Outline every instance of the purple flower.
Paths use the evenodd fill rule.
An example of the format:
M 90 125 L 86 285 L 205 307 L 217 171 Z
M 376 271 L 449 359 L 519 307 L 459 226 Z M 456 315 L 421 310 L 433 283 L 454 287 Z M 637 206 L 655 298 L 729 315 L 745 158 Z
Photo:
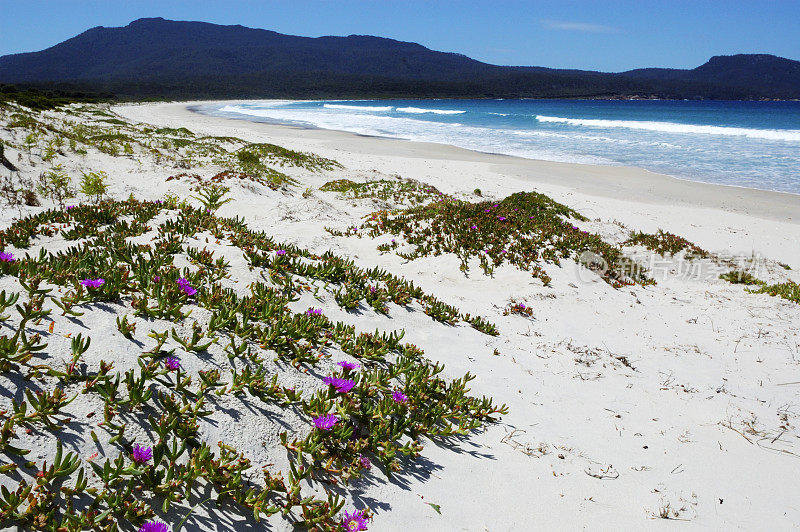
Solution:
M 502 216 L 498 216 L 498 220 L 503 221 L 507 220 L 506 219 L 506 217 Z
M 485 209 L 484 211 L 485 213 L 489 213 L 490 211 L 490 209 Z
M 329 385 L 334 387 L 339 393 L 347 393 L 355 386 L 355 382 L 353 380 L 333 377 L 324 377 L 323 382 Z
M 165 360 L 165 366 L 171 371 L 177 371 L 181 366 L 180 362 L 179 361 L 176 357 L 167 357 Z
M 358 369 L 362 366 L 361 365 L 357 363 L 352 363 L 348 361 L 341 361 L 336 364 L 346 370 L 353 370 Z
M 156 521 L 148 521 L 139 528 L 138 532 L 169 532 L 169 528 L 167 524 L 162 522 Z
M 72 210 L 71 209 L 75 208 L 75 205 L 70 205 L 66 206 L 67 211 L 68 210 Z
M 473 225 L 469 228 L 473 230 L 477 229 L 477 226 L 476 225 Z
M 191 287 L 188 280 L 184 278 L 180 278 L 176 281 L 182 291 L 188 296 L 192 296 L 196 294 L 197 290 Z
M 308 309 L 307 309 L 305 313 L 310 316 L 315 316 L 322 315 L 322 309 L 310 308 Z
M 160 282 L 161 278 L 160 276 L 156 275 L 155 277 L 154 275 L 153 281 L 157 283 L 158 282 Z
M 398 390 L 395 390 L 392 395 L 392 398 L 394 402 L 399 403 L 405 403 L 408 401 L 408 397 L 405 394 Z
M 80 284 L 88 288 L 98 288 L 103 285 L 106 281 L 102 278 L 94 279 L 90 279 L 86 279 L 80 280 Z
M 152 450 L 150 447 L 146 447 L 140 446 L 136 444 L 133 449 L 133 460 L 138 464 L 142 464 L 152 459 Z
M 371 463 L 368 457 L 364 456 L 365 455 L 360 455 L 360 459 L 359 459 L 361 467 L 364 469 L 370 470 L 371 468 Z
M 314 426 L 321 430 L 326 431 L 330 431 L 336 424 L 339 420 L 337 416 L 333 414 L 327 414 L 312 419 Z
M 0 252 L 0 261 L 5 262 L 13 262 L 17 259 L 14 258 L 12 253 L 6 252 Z
M 367 530 L 367 520 L 364 515 L 362 510 L 359 510 L 352 513 L 345 512 L 342 524 L 343 527 L 346 532 L 357 532 Z
M 276 250 L 276 255 L 281 256 L 285 255 L 286 254 L 286 250 L 281 249 L 277 249 L 279 250 Z

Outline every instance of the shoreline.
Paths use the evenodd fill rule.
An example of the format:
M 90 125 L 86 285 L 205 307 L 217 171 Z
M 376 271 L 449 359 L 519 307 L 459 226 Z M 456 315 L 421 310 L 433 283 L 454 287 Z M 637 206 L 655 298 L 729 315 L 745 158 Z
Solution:
M 389 137 L 366 135 L 346 131 L 282 124 L 208 115 L 190 108 L 202 102 L 174 102 L 167 104 L 152 104 L 185 112 L 185 116 L 201 117 L 211 125 L 215 121 L 249 124 L 246 129 L 260 129 L 262 133 L 281 136 L 280 130 L 295 132 L 298 139 L 309 141 L 319 141 L 341 145 L 357 139 L 370 143 L 397 141 L 398 147 L 393 151 L 395 155 L 491 164 L 492 173 L 506 175 L 531 183 L 548 186 L 564 186 L 575 192 L 595 196 L 654 204 L 673 204 L 716 209 L 778 221 L 800 224 L 800 195 L 789 192 L 758 189 L 741 186 L 701 182 L 654 172 L 642 168 L 622 165 L 612 166 L 531 159 L 507 154 L 482 152 L 447 144 L 414 141 Z M 374 143 L 375 151 L 362 143 L 355 143 L 362 153 L 374 152 L 383 153 L 382 147 Z

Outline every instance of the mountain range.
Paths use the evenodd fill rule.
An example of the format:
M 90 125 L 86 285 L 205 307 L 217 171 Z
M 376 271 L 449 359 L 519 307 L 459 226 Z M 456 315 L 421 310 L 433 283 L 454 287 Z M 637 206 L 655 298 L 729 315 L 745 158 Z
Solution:
M 800 62 L 761 53 L 714 57 L 695 69 L 646 68 L 617 73 L 535 67 L 498 66 L 481 62 L 459 54 L 433 51 L 419 44 L 372 36 L 323 37 L 313 38 L 280 34 L 272 31 L 199 22 L 172 21 L 159 18 L 144 18 L 119 28 L 95 27 L 45 50 L 0 57 L 0 83 L 112 93 L 125 98 L 427 97 L 484 98 L 591 98 L 800 99 Z

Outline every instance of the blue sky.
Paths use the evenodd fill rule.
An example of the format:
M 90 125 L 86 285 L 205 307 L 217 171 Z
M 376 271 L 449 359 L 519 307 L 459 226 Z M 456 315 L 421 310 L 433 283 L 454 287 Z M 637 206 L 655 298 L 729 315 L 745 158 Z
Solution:
M 199 20 L 223 24 L 238 24 L 304 36 L 370 34 L 417 42 L 436 50 L 458 52 L 489 63 L 590 69 L 616 71 L 649 66 L 688 68 L 700 65 L 713 55 L 740 53 L 769 53 L 800 60 L 800 0 L 726 1 L 684 0 L 638 1 L 590 0 L 572 1 L 462 1 L 412 0 L 398 1 L 214 0 L 171 1 L 167 0 L 0 0 L 0 55 L 44 49 L 94 26 L 122 26 L 137 18 L 158 16 L 176 20 Z

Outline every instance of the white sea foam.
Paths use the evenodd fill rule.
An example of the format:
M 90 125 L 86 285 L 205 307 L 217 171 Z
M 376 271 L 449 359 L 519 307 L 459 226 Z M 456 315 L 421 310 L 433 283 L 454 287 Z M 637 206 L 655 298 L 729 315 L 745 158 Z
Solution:
M 586 119 L 581 119 L 536 115 L 538 122 L 561 123 L 577 126 L 582 126 L 604 128 L 618 128 L 637 129 L 670 133 L 689 134 L 699 134 L 733 136 L 739 136 L 762 139 L 800 142 L 800 130 L 782 130 L 760 129 L 705 125 L 686 124 L 669 122 L 620 120 Z
M 415 114 L 433 113 L 434 114 L 445 115 L 462 114 L 467 111 L 461 110 L 454 110 L 432 109 L 426 109 L 414 107 L 404 107 L 402 108 L 396 108 L 396 112 Z
M 392 110 L 392 106 L 362 106 L 356 105 L 334 104 L 329 104 L 325 103 L 327 104 L 323 104 L 323 108 L 334 109 L 353 110 L 375 112 L 387 112 Z
M 471 112 L 452 109 L 408 107 L 412 102 L 378 106 L 381 102 L 341 101 L 289 102 L 273 100 L 262 102 L 232 102 L 227 104 L 200 106 L 199 111 L 259 121 L 270 121 L 418 141 L 443 143 L 481 151 L 556 161 L 611 165 L 626 164 L 681 177 L 744 186 L 800 192 L 796 169 L 800 163 L 800 154 L 797 149 L 800 131 L 687 124 L 659 121 L 564 118 L 534 113 L 511 112 L 508 118 L 492 123 L 488 110 Z M 453 123 L 451 115 L 458 115 L 458 125 Z M 510 123 L 517 127 L 501 127 Z M 381 111 L 363 111 L 377 108 Z

